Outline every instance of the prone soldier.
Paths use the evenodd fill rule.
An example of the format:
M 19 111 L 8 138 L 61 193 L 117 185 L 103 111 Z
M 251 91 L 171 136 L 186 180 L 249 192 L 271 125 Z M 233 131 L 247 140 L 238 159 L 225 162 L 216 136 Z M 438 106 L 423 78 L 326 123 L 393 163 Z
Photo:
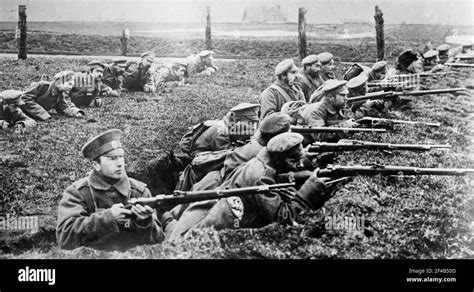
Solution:
M 123 85 L 123 82 L 126 64 L 127 62 L 125 58 L 118 58 L 113 60 L 113 63 L 105 65 L 102 80 L 104 85 L 102 89 L 104 96 L 109 97 L 120 97 Z
M 132 91 L 143 91 L 149 93 L 153 93 L 157 90 L 153 83 L 152 74 L 149 69 L 150 69 L 154 61 L 155 55 L 151 50 L 142 54 L 140 62 L 130 61 L 126 64 L 123 83 L 123 88 Z
M 293 188 L 272 190 L 268 193 L 242 197 L 231 197 L 219 200 L 212 200 L 190 204 L 176 223 L 172 225 L 172 229 L 167 232 L 169 241 L 177 240 L 191 230 L 208 227 L 212 227 L 216 229 L 237 228 L 259 228 L 275 222 L 292 225 L 297 214 L 306 210 L 315 210 L 321 207 L 330 196 L 330 192 L 326 188 L 323 180 L 318 179 L 314 173 L 301 187 L 298 191 Z M 276 182 L 277 174 L 298 171 L 301 164 L 301 160 L 304 156 L 304 150 L 302 145 L 303 137 L 296 133 L 283 133 L 271 138 L 266 147 L 261 150 L 256 157 L 236 168 L 229 178 L 220 185 L 218 189 L 236 188 L 272 184 Z
M 9 127 L 13 127 L 15 133 L 22 133 L 25 129 L 34 127 L 36 126 L 36 122 L 22 112 L 21 107 L 24 103 L 21 99 L 22 91 L 16 90 L 7 90 L 0 92 L 0 129 L 5 129 Z
M 27 89 L 22 94 L 21 98 L 24 103 L 21 107 L 22 110 L 31 117 L 35 119 L 44 120 L 51 118 L 51 116 L 47 111 L 54 108 L 59 113 L 71 117 L 81 118 L 85 116 L 85 112 L 77 107 L 70 99 L 69 94 L 74 85 L 75 79 L 74 81 L 75 73 L 72 71 L 63 71 L 58 73 L 53 77 L 53 81 L 41 81 L 34 83 Z
M 423 72 L 423 62 L 418 53 L 412 50 L 404 50 L 398 57 L 396 67 L 396 75 L 405 74 L 415 74 Z
M 172 64 L 158 68 L 153 74 L 153 82 L 155 86 L 156 90 L 164 87 L 166 83 L 171 82 L 175 82 L 177 86 L 184 85 L 185 77 L 187 73 L 186 63 L 182 61 L 176 61 L 172 63 Z
M 374 64 L 367 74 L 368 80 L 368 82 L 384 79 L 387 72 L 387 62 L 385 61 L 379 61 L 375 63 Z
M 202 74 L 210 76 L 219 70 L 217 66 L 215 65 L 213 56 L 216 54 L 213 51 L 205 50 L 193 56 L 189 56 L 186 60 L 187 67 L 186 69 L 187 73 L 186 78 L 197 74 Z
M 195 157 L 182 173 L 181 178 L 176 187 L 177 190 L 188 191 L 192 188 L 194 184 L 198 182 L 208 173 L 212 170 L 219 170 L 223 169 L 222 176 L 223 178 L 239 165 L 251 159 L 265 146 L 269 139 L 278 134 L 289 131 L 290 127 L 290 117 L 282 113 L 273 113 L 263 119 L 257 130 L 248 143 L 242 146 L 232 149 L 232 151 L 218 151 L 202 152 Z M 211 165 L 209 161 L 216 161 L 217 165 Z
M 423 54 L 423 69 L 426 73 L 426 71 L 433 72 L 437 72 L 443 70 L 444 65 L 439 64 L 440 59 L 439 56 L 439 52 L 436 50 L 430 50 Z
M 368 103 L 363 104 L 353 112 L 346 106 L 346 99 L 349 92 L 346 85 L 348 81 L 342 80 L 329 80 L 324 83 L 323 87 L 324 97 L 320 102 L 307 104 L 294 103 L 285 104 L 282 112 L 289 114 L 292 118 L 292 124 L 303 126 L 326 127 L 336 126 L 345 127 L 355 127 L 359 125 L 353 120 L 360 118 L 366 115 L 372 105 Z M 336 141 L 340 139 L 340 134 L 326 133 L 312 133 L 304 136 L 305 140 L 304 145 L 317 141 Z
M 124 153 L 121 141 L 122 131 L 114 129 L 97 135 L 85 144 L 81 150 L 85 158 L 91 161 L 93 170 L 88 176 L 75 182 L 65 190 L 58 208 L 58 220 L 56 230 L 56 237 L 61 248 L 71 249 L 81 246 L 88 246 L 100 249 L 123 249 L 143 244 L 152 244 L 162 241 L 164 237 L 160 223 L 157 219 L 154 209 L 148 206 L 134 205 L 131 209 L 123 208 L 131 198 L 151 197 L 150 192 L 144 183 L 128 177 L 125 170 Z
M 206 151 L 216 151 L 230 149 L 243 144 L 255 133 L 258 125 L 258 114 L 259 104 L 242 103 L 230 109 L 228 113 L 221 119 L 217 120 L 208 120 L 193 127 L 188 133 L 184 135 L 179 144 L 183 152 L 194 158 L 199 153 Z
M 358 76 L 349 80 L 346 85 L 348 89 L 348 93 L 347 97 L 361 96 L 365 95 L 370 91 L 367 84 L 368 82 L 368 75 L 362 74 Z M 358 112 L 357 115 L 358 117 L 367 115 L 372 109 L 379 110 L 385 110 L 385 103 L 383 100 L 379 100 L 375 99 L 376 100 L 370 100 L 354 102 L 350 104 L 350 110 L 354 113 Z M 358 110 L 360 109 L 363 111 L 359 112 Z
M 443 44 L 439 46 L 435 49 L 438 51 L 439 55 L 439 63 L 442 64 L 446 63 L 447 62 L 449 58 L 449 54 L 450 46 L 447 44 Z
M 92 61 L 87 64 L 89 71 L 85 72 L 75 72 L 75 86 L 71 89 L 70 96 L 71 100 L 75 105 L 80 106 L 99 107 L 102 105 L 102 101 L 99 96 L 103 90 L 103 86 L 102 79 L 105 66 L 102 62 L 96 61 Z
M 226 179 L 227 179 L 236 168 L 257 156 L 261 149 L 265 147 L 270 139 L 280 134 L 290 130 L 290 117 L 280 112 L 270 114 L 262 120 L 256 133 L 247 144 L 224 153 L 216 152 L 202 153 L 195 158 L 184 170 L 180 180 L 176 186 L 176 190 L 187 191 L 211 190 L 216 188 Z M 178 220 L 187 205 L 180 205 L 163 214 L 162 221 L 164 230 L 171 230 L 166 227 L 168 222 L 173 219 Z

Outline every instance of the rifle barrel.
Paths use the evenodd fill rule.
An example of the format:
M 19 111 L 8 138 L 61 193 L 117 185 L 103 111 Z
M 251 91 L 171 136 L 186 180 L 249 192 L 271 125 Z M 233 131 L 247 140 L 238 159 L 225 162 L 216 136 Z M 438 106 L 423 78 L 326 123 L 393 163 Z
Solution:
M 381 99 L 389 99 L 394 98 L 398 96 L 398 92 L 388 91 L 387 92 L 383 92 L 375 94 L 368 94 L 359 96 L 351 97 L 350 97 L 345 100 L 349 103 L 366 100 Z
M 148 198 L 138 198 L 130 200 L 126 207 L 130 207 L 134 204 L 148 205 L 154 208 L 164 205 L 167 206 L 173 206 L 185 203 L 189 203 L 223 198 L 237 196 L 253 195 L 267 192 L 272 189 L 284 188 L 292 186 L 296 186 L 294 182 L 289 183 L 284 183 L 269 185 L 263 185 L 251 187 L 245 187 L 233 189 L 197 191 L 194 192 L 190 191 L 176 191 L 171 195 L 158 195 Z
M 338 177 L 360 175 L 430 175 L 444 175 L 463 176 L 469 173 L 474 173 L 474 169 L 459 169 L 429 168 L 408 167 L 398 166 L 379 166 L 381 165 L 373 166 L 350 166 L 328 165 L 326 169 L 319 170 L 317 174 L 320 177 Z
M 474 64 L 462 63 L 445 63 L 444 65 L 455 67 L 474 67 Z
M 323 127 L 301 126 L 291 126 L 291 130 L 292 132 L 303 133 L 346 133 L 367 132 L 386 132 L 386 129 L 382 129 L 360 128 L 347 128 L 327 127 Z
M 377 118 L 369 117 L 365 117 L 356 121 L 357 123 L 361 123 L 368 122 L 373 123 L 380 122 L 384 123 L 403 124 L 417 124 L 435 127 L 440 127 L 440 123 L 427 122 L 413 121 L 403 120 L 391 119 Z
M 435 145 L 413 144 L 398 144 L 382 143 L 362 141 L 353 140 L 349 142 L 328 143 L 326 142 L 316 142 L 311 145 L 308 152 L 321 152 L 344 151 L 371 150 L 397 150 L 420 151 L 429 151 L 433 149 L 448 149 L 453 147 L 450 145 Z
M 410 91 L 406 91 L 398 93 L 398 95 L 402 96 L 411 95 L 417 96 L 417 95 L 436 94 L 445 93 L 449 93 L 466 90 L 466 88 L 447 88 L 443 89 L 436 89 L 430 90 Z

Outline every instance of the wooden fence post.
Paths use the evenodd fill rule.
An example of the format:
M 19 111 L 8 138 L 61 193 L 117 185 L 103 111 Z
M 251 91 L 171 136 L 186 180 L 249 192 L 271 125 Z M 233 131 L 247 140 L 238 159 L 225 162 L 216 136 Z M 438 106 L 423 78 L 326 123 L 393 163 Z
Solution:
M 384 40 L 384 28 L 383 30 L 384 22 L 383 15 L 382 11 L 377 7 L 379 6 L 375 6 L 375 16 L 374 16 L 376 24 L 375 29 L 376 27 L 376 33 L 377 53 L 377 61 L 383 60 L 384 58 L 385 45 Z
M 27 29 L 26 18 L 27 20 L 26 11 L 26 5 L 19 5 L 18 11 L 19 11 L 18 29 L 20 30 L 20 33 L 18 41 L 18 58 L 21 59 L 26 59 L 27 57 Z
M 211 36 L 211 19 L 210 10 L 210 6 L 207 6 L 207 18 L 206 16 L 207 21 L 205 33 L 205 41 L 207 51 L 212 49 Z
M 124 29 L 122 33 L 122 37 L 120 38 L 121 42 L 121 50 L 122 56 L 126 56 L 127 52 L 128 41 L 130 38 L 130 32 L 128 28 Z
M 300 58 L 301 60 L 307 56 L 307 51 L 306 30 L 306 24 L 305 15 L 307 11 L 304 7 L 300 7 L 302 8 L 299 8 L 298 19 L 298 47 Z

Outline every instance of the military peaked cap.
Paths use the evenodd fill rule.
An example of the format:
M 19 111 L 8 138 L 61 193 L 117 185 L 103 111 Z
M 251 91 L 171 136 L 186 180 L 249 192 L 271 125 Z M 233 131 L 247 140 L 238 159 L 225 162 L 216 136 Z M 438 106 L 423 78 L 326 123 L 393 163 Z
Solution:
M 118 129 L 111 129 L 96 136 L 89 141 L 83 146 L 81 150 L 85 158 L 91 159 L 92 160 L 108 152 L 123 147 L 120 140 L 122 135 L 122 131 Z

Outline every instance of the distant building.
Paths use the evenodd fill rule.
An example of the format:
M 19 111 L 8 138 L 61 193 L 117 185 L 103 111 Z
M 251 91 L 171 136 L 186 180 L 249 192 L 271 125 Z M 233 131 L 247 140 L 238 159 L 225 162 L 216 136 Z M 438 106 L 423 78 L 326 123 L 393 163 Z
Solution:
M 287 21 L 287 19 L 281 10 L 280 5 L 272 6 L 266 6 L 262 5 L 260 6 L 248 6 L 245 10 L 242 19 L 243 22 L 262 23 L 282 23 Z

